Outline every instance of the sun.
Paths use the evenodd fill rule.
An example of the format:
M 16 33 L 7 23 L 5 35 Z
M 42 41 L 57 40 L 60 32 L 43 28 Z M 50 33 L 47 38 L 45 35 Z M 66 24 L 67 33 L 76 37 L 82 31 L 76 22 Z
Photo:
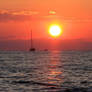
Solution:
M 50 27 L 49 32 L 51 36 L 56 37 L 60 36 L 62 32 L 61 27 L 58 25 L 53 25 L 51 26 Z

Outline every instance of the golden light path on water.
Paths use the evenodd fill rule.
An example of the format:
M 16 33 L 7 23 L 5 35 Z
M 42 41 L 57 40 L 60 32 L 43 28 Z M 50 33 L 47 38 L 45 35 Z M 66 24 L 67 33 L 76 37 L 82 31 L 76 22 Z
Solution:
M 62 77 L 61 77 L 63 72 L 60 68 L 59 65 L 62 66 L 62 61 L 61 63 L 60 59 L 58 55 L 60 55 L 56 52 L 50 52 L 50 57 L 51 55 L 50 60 L 47 68 L 48 72 L 46 73 L 47 75 L 47 80 L 49 84 L 52 84 L 61 85 L 63 81 Z

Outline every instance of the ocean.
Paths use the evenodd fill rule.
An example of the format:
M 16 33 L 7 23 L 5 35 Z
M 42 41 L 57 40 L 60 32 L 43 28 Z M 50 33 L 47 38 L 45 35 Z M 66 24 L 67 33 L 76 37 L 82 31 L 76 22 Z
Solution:
M 0 51 L 0 92 L 92 92 L 92 51 L 38 51 L 34 52 L 20 51 Z

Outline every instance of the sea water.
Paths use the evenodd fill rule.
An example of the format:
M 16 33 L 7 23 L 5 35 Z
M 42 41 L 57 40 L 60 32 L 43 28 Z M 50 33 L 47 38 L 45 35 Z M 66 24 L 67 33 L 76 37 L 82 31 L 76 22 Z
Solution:
M 92 92 L 92 52 L 90 51 L 38 51 L 34 52 L 16 51 L 0 51 L 0 92 L 63 92 L 67 89 L 78 88 L 87 88 L 87 92 Z M 68 92 L 67 90 L 66 92 Z M 78 92 L 77 90 L 76 92 Z

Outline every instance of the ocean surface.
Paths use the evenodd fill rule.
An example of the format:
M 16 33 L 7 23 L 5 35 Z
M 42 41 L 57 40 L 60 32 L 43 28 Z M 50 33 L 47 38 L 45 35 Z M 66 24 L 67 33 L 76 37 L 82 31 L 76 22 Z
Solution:
M 34 52 L 16 51 L 0 51 L 0 92 L 92 92 L 92 52 L 90 51 L 38 51 Z

